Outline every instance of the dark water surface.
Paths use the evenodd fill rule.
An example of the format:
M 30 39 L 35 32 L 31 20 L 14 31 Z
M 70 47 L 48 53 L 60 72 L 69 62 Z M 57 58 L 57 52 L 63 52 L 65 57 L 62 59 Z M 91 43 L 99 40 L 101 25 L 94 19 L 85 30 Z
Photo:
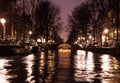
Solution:
M 41 51 L 37 54 L 21 55 L 16 55 L 10 56 L 6 55 L 0 55 L 0 83 L 120 83 L 120 59 L 111 55 L 105 54 L 98 54 L 90 52 L 86 52 L 81 50 L 77 50 L 76 53 L 73 53 L 71 54 L 70 50 L 60 50 L 57 52 L 49 50 L 47 52 L 43 51 Z

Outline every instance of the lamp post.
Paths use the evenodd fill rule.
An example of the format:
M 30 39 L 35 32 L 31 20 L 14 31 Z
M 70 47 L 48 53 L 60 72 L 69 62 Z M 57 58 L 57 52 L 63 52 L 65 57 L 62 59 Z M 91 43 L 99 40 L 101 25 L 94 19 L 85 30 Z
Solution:
M 109 30 L 107 29 L 105 29 L 104 32 L 107 36 L 106 37 L 108 40 L 108 34 Z
M 29 43 L 31 43 L 31 39 L 32 31 L 29 31 Z
M 104 29 L 105 39 L 105 46 L 108 46 L 108 34 L 109 30 L 108 29 Z
M 2 23 L 3 27 L 3 38 L 5 41 L 6 35 L 6 29 L 5 25 L 6 21 L 4 18 L 1 18 L 0 21 Z
M 32 35 L 32 31 L 29 31 L 29 40 L 31 35 Z
M 29 31 L 29 35 L 33 34 L 32 33 L 32 31 Z
M 105 28 L 104 33 L 107 34 L 109 30 L 107 28 L 106 30 Z

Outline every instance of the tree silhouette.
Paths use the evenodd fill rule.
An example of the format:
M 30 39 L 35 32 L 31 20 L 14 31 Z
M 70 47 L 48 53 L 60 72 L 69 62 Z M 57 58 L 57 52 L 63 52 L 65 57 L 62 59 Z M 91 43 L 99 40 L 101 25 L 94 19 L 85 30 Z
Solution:
M 92 32 L 94 38 L 94 42 L 95 42 L 99 32 L 99 35 L 103 29 L 100 27 L 99 22 L 103 22 L 102 23 L 106 21 L 102 19 L 106 19 L 108 15 L 108 11 L 110 10 L 109 6 L 110 2 L 109 0 L 104 0 L 106 1 L 100 0 L 88 0 L 90 1 L 85 1 L 87 2 L 80 4 L 82 5 L 79 5 L 75 8 L 74 9 L 71 16 L 69 18 L 69 26 L 71 27 L 71 31 L 69 39 L 68 41 L 71 40 L 71 41 L 75 41 L 78 37 L 80 35 L 81 35 L 87 39 L 87 33 L 89 29 L 93 31 L 89 31 Z M 71 36 L 73 36 L 74 35 L 74 39 L 70 39 L 72 38 Z M 111 5 L 113 5 L 112 3 Z
M 90 12 L 88 3 L 81 3 L 83 4 L 79 5 L 76 7 L 74 9 L 71 16 L 69 18 L 69 25 L 71 28 L 71 33 L 69 38 L 71 38 L 67 40 L 70 41 L 72 40 L 73 41 L 76 41 L 74 40 L 79 36 L 77 35 L 81 35 L 85 37 L 87 36 L 88 23 L 89 24 L 90 23 L 91 13 Z M 75 37 L 70 37 L 73 36 Z M 72 38 L 73 38 L 75 39 L 71 39 Z
M 6 16 L 4 15 L 7 14 L 8 10 L 9 12 L 12 6 L 12 3 L 14 3 L 18 0 L 0 0 L 0 13 L 2 16 Z
M 55 6 L 49 1 L 41 1 L 37 7 L 36 6 L 35 12 L 35 16 L 34 14 L 35 18 L 34 18 L 36 22 L 35 24 L 34 35 L 34 36 L 39 37 L 44 37 L 46 40 L 46 44 L 48 41 L 49 36 L 53 35 L 55 39 L 55 36 L 59 35 L 55 32 L 59 32 L 57 31 L 59 30 L 61 25 L 60 20 L 59 14 L 60 14 L 59 8 Z

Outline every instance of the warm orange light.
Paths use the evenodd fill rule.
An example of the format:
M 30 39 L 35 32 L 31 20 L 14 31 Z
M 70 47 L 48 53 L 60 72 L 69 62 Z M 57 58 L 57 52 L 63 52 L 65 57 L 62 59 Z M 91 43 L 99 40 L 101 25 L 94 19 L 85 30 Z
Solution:
M 57 51 L 62 52 L 71 52 L 71 50 L 69 49 L 60 49 Z
M 2 24 L 3 26 L 6 22 L 6 20 L 4 18 L 1 18 L 0 21 Z
M 106 34 L 110 31 L 107 29 L 105 29 L 104 32 Z
M 29 31 L 30 36 L 32 33 L 32 31 Z
M 89 36 L 89 39 L 92 39 L 92 36 Z

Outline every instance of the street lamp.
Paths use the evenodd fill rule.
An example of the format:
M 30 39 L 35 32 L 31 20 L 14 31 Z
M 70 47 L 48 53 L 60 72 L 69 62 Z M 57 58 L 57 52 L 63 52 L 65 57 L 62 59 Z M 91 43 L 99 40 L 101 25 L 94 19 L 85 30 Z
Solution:
M 30 29 L 29 33 L 29 37 L 28 35 L 29 41 L 30 44 L 32 40 L 31 39 L 32 31 Z
M 42 45 L 42 41 L 39 37 L 37 40 L 38 45 L 41 46 Z
M 90 41 L 92 38 L 91 34 L 89 37 Z
M 3 39 L 5 40 L 6 33 L 6 29 L 5 25 L 6 21 L 4 18 L 1 18 L 0 21 L 2 23 L 3 27 Z
M 108 29 L 104 29 L 104 33 L 106 34 L 110 31 Z
M 107 36 L 106 38 L 108 39 L 108 35 L 109 30 L 108 29 L 104 29 L 105 36 L 106 34 Z
M 29 35 L 33 34 L 32 33 L 32 31 L 29 31 Z
M 108 29 L 104 29 L 104 34 L 106 35 L 105 38 L 105 46 L 108 46 L 108 34 L 109 30 Z

